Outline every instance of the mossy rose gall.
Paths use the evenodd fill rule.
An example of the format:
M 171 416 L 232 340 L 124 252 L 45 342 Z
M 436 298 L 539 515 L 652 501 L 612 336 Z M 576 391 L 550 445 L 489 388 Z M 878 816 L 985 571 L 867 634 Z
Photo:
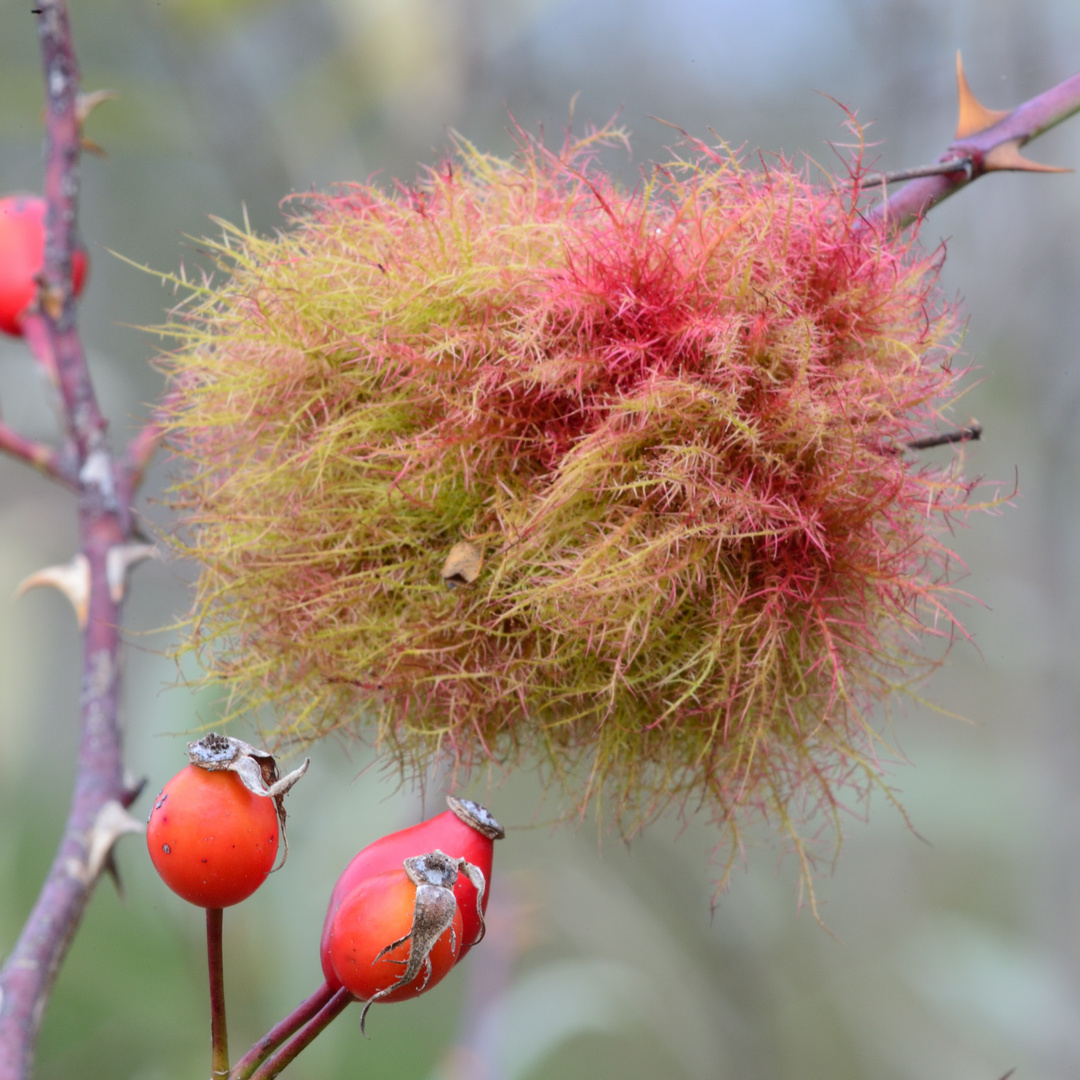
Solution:
M 970 492 L 957 470 L 915 463 L 903 444 L 934 429 L 954 393 L 955 314 L 935 290 L 939 256 L 866 226 L 858 207 L 858 174 L 816 185 L 782 160 L 751 172 L 727 154 L 693 142 L 685 159 L 651 169 L 634 190 L 621 189 L 594 160 L 609 130 L 553 153 L 525 139 L 515 161 L 489 158 L 468 146 L 413 188 L 351 187 L 301 200 L 287 230 L 269 239 L 232 229 L 217 249 L 226 275 L 196 291 L 174 329 L 182 344 L 166 361 L 173 387 L 172 444 L 181 461 L 173 497 L 185 520 L 177 545 L 202 565 L 190 641 L 242 706 L 272 702 L 284 719 L 283 735 L 302 740 L 370 723 L 382 748 L 415 767 L 439 755 L 458 769 L 538 755 L 581 804 L 605 791 L 628 830 L 671 801 L 702 803 L 727 827 L 753 808 L 784 823 L 817 805 L 835 806 L 835 784 L 875 782 L 871 703 L 932 664 L 917 643 L 924 632 L 949 635 L 947 553 L 938 536 Z

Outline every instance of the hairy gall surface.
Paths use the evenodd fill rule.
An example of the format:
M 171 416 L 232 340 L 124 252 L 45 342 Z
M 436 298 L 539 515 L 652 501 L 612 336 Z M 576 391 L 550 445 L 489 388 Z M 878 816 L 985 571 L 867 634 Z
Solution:
M 188 640 L 237 708 L 273 704 L 284 740 L 311 740 L 343 728 L 367 733 L 408 769 L 442 756 L 459 769 L 539 758 L 581 805 L 601 794 L 626 830 L 672 802 L 703 805 L 732 828 L 754 810 L 785 825 L 817 808 L 835 813 L 844 783 L 863 791 L 877 774 L 870 706 L 929 666 L 922 638 L 952 633 L 943 531 L 970 491 L 955 469 L 928 468 L 904 452 L 903 442 L 933 431 L 954 392 L 955 313 L 936 292 L 937 261 L 912 242 L 865 227 L 856 205 L 857 176 L 817 186 L 784 161 L 751 172 L 729 154 L 692 142 L 687 159 L 649 170 L 635 190 L 620 189 L 594 159 L 606 131 L 553 153 L 526 139 L 513 162 L 491 158 L 466 145 L 416 187 L 389 192 L 361 184 L 298 199 L 286 229 L 271 239 L 230 227 L 216 246 L 222 280 L 195 288 L 173 327 L 171 444 L 181 460 L 173 500 L 184 520 L 176 544 L 202 566 Z M 443 573 L 450 552 L 461 543 L 462 573 Z

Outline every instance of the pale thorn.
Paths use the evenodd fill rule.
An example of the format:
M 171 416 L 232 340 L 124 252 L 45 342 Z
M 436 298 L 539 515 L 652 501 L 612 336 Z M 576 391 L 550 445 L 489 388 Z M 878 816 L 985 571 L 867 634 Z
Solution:
M 79 93 L 76 97 L 76 118 L 80 126 L 85 123 L 91 112 L 103 102 L 116 99 L 120 96 L 115 90 L 101 89 L 96 91 Z
M 20 583 L 15 592 L 16 600 L 33 588 L 44 586 L 50 586 L 59 590 L 66 596 L 74 608 L 80 629 L 85 629 L 88 619 L 90 592 L 90 562 L 84 554 L 79 553 L 67 564 L 45 568 L 27 577 Z
M 82 134 L 82 130 L 89 115 L 102 102 L 115 99 L 120 96 L 115 92 L 110 90 L 99 90 L 89 93 L 79 93 L 76 98 L 76 116 L 80 134 L 80 145 L 82 150 L 103 158 L 107 156 L 106 151 L 97 143 Z
M 1073 172 L 1071 168 L 1051 166 L 1032 161 L 1021 154 L 1019 148 L 1022 143 L 1021 139 L 1013 139 L 994 147 L 984 155 L 984 167 L 986 171 L 1019 171 L 1053 173 Z
M 131 567 L 147 559 L 160 559 L 160 553 L 154 544 L 125 544 L 111 546 L 106 555 L 106 576 L 110 597 L 114 604 L 118 604 L 124 599 L 127 575 Z
M 962 139 L 987 129 L 1000 121 L 1009 115 L 1009 111 L 993 110 L 982 105 L 971 90 L 964 74 L 960 51 L 956 53 L 956 68 L 959 103 L 959 115 L 954 141 Z
M 1009 116 L 1011 112 L 1007 110 L 992 110 L 981 104 L 971 90 L 963 70 L 960 52 L 957 51 L 956 64 L 959 104 L 959 117 L 954 142 L 985 131 Z M 1028 160 L 1020 152 L 1020 147 L 1026 139 L 1016 138 L 995 146 L 983 156 L 983 171 L 1073 172 L 1068 168 L 1050 166 Z
M 76 120 L 80 133 L 80 145 L 82 149 L 101 157 L 107 156 L 103 148 L 96 143 L 82 135 L 82 129 L 91 112 L 98 106 L 106 101 L 117 99 L 120 95 L 115 91 L 103 89 L 91 92 L 77 94 L 75 104 Z M 45 118 L 45 110 L 41 111 L 41 119 Z
M 122 781 L 127 805 L 132 804 L 142 792 L 149 779 L 145 776 L 138 778 L 125 766 L 123 772 Z
M 132 834 L 142 834 L 145 830 L 144 824 L 133 816 L 116 800 L 110 800 L 102 806 L 90 831 L 87 859 L 85 874 L 87 883 L 94 881 L 106 865 L 116 841 L 123 835 Z

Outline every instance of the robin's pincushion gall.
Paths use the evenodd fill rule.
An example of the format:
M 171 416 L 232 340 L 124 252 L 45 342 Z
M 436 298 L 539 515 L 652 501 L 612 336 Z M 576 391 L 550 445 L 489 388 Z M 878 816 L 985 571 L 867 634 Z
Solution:
M 817 184 L 781 159 L 755 171 L 700 142 L 626 191 L 597 165 L 596 148 L 618 135 L 609 129 L 553 153 L 524 138 L 514 161 L 495 160 L 466 145 L 414 187 L 351 186 L 299 199 L 288 227 L 270 239 L 232 228 L 216 248 L 225 276 L 194 291 L 174 330 L 172 444 L 182 461 L 173 496 L 185 519 L 178 545 L 202 564 L 190 641 L 241 706 L 272 702 L 297 740 L 362 725 L 406 765 L 421 766 L 438 754 L 459 768 L 538 755 L 581 802 L 605 792 L 628 829 L 670 801 L 704 803 L 728 827 L 749 807 L 782 821 L 834 801 L 834 784 L 875 782 L 869 705 L 928 665 L 919 637 L 951 632 L 942 525 L 962 510 L 969 490 L 956 470 L 913 463 L 902 444 L 932 429 L 955 391 L 955 313 L 936 290 L 940 255 L 866 225 L 857 208 L 858 175 Z

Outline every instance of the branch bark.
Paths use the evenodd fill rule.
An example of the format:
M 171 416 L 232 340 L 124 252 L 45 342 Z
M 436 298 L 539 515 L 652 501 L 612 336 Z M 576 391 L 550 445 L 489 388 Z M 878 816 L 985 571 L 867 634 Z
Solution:
M 118 717 L 121 598 L 108 586 L 108 552 L 132 539 L 130 500 L 118 497 L 118 472 L 107 442 L 107 424 L 95 397 L 77 327 L 71 272 L 76 241 L 80 126 L 77 112 L 78 70 L 65 0 L 39 0 L 36 7 L 47 102 L 45 152 L 46 244 L 37 311 L 25 317 L 25 339 L 58 388 L 71 458 L 48 458 L 45 470 L 68 480 L 78 493 L 77 508 L 81 551 L 89 565 L 90 591 L 82 666 L 80 747 L 71 805 L 60 845 L 34 907 L 0 974 L 0 1080 L 28 1080 L 40 1025 L 58 970 L 117 836 L 136 827 L 123 810 L 137 794 L 124 785 Z M 40 465 L 35 450 L 9 435 L 4 448 Z
M 74 491 L 78 490 L 77 478 L 62 454 L 51 447 L 24 437 L 0 421 L 0 450 L 33 466 L 51 478 L 56 480 Z

